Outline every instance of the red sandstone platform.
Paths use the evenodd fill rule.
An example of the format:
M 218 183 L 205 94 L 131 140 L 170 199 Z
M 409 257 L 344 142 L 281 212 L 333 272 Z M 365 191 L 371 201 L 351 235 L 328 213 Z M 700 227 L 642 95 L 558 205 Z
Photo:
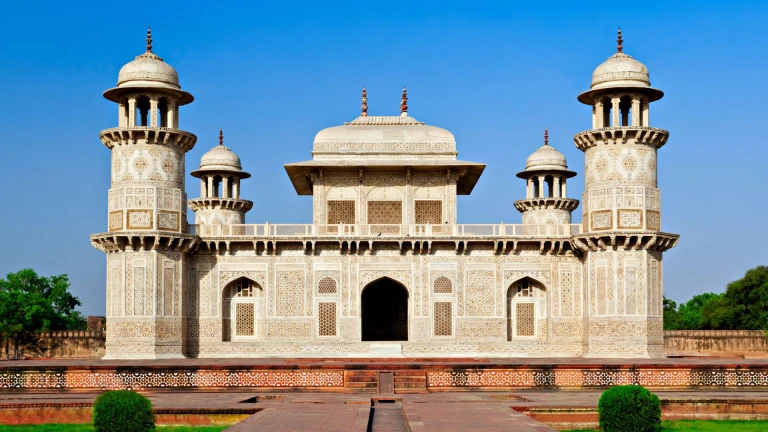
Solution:
M 447 391 L 499 391 L 528 388 L 573 390 L 598 389 L 616 385 L 637 384 L 655 389 L 682 390 L 695 389 L 768 391 L 768 359 L 701 358 L 636 359 L 584 359 L 580 358 L 478 359 L 401 358 L 383 359 L 209 359 L 106 361 L 98 360 L 35 360 L 0 362 L 0 391 L 97 391 L 106 389 L 240 391 L 313 391 L 359 393 L 375 393 L 390 387 L 395 394 Z

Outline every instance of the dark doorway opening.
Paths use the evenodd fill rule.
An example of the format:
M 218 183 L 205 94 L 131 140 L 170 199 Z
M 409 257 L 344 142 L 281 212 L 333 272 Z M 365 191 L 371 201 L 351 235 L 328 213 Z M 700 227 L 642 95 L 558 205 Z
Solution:
M 363 290 L 361 302 L 362 320 L 362 341 L 408 341 L 408 294 L 406 289 L 398 283 L 388 278 L 384 278 L 370 284 Z

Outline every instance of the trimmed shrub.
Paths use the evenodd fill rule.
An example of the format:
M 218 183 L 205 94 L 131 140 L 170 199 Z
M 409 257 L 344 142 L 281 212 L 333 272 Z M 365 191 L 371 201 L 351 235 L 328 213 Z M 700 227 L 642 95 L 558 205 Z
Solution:
M 154 417 L 150 400 L 134 391 L 121 390 L 102 393 L 95 401 L 93 407 L 93 425 L 96 432 L 147 432 L 155 430 Z
M 659 398 L 641 386 L 628 385 L 613 387 L 603 393 L 598 405 L 600 428 L 605 432 L 659 432 L 661 425 L 661 410 Z

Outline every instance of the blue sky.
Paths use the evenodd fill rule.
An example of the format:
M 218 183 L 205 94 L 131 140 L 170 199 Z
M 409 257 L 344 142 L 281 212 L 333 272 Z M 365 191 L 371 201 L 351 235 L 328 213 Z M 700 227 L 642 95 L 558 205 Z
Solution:
M 318 130 L 352 120 L 359 113 L 361 85 L 367 85 L 371 115 L 397 115 L 401 86 L 408 85 L 410 114 L 419 120 L 448 129 L 456 135 L 461 159 L 489 164 L 471 196 L 459 199 L 459 223 L 518 223 L 521 219 L 512 202 L 524 196 L 525 185 L 513 175 L 524 167 L 525 157 L 542 144 L 542 130 L 549 127 L 551 144 L 563 152 L 578 175 L 569 185 L 569 195 L 580 199 L 583 188 L 583 154 L 573 146 L 572 135 L 591 127 L 590 109 L 576 101 L 576 95 L 589 87 L 592 70 L 615 51 L 616 26 L 623 27 L 625 51 L 650 67 L 652 85 L 665 91 L 666 97 L 651 106 L 651 125 L 671 131 L 669 143 L 659 151 L 659 186 L 662 191 L 663 231 L 682 234 L 679 246 L 664 255 L 665 295 L 679 301 L 705 291 L 718 292 L 750 268 L 768 262 L 764 241 L 768 238 L 764 134 L 768 55 L 762 29 L 768 17 L 768 2 L 541 2 L 389 2 L 234 3 L 189 1 L 173 5 L 168 2 L 49 2 L 12 2 L 4 6 L 4 53 L 0 68 L 0 141 L 3 147 L 0 167 L 6 196 L 0 214 L 4 245 L 0 250 L 0 275 L 29 266 L 46 275 L 68 273 L 85 314 L 104 314 L 105 256 L 90 246 L 88 234 L 106 231 L 109 152 L 97 139 L 100 130 L 116 126 L 118 108 L 100 95 L 115 84 L 119 67 L 143 52 L 146 25 L 152 25 L 155 51 L 178 70 L 183 88 L 195 94 L 195 103 L 181 108 L 179 126 L 198 135 L 198 144 L 188 155 L 187 168 L 196 167 L 202 154 L 217 143 L 218 128 L 224 127 L 226 144 L 238 153 L 253 178 L 243 183 L 243 196 L 254 201 L 249 223 L 311 223 L 311 198 L 296 196 L 282 164 L 309 159 L 313 137 Z M 186 177 L 189 197 L 199 196 L 198 182 Z

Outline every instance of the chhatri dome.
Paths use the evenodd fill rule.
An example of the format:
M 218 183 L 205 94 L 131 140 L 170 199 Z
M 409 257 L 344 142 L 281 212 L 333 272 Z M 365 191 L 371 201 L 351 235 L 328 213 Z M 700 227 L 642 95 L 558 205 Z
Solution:
M 168 91 L 174 94 L 178 97 L 177 105 L 184 105 L 193 101 L 193 95 L 181 89 L 177 71 L 160 57 L 152 52 L 152 41 L 151 30 L 147 29 L 146 52 L 138 56 L 132 61 L 123 66 L 120 70 L 118 76 L 117 87 L 108 90 L 103 94 L 106 98 L 115 102 L 119 102 L 121 95 L 128 90 L 139 88 L 149 88 Z
M 545 144 L 532 153 L 526 160 L 526 169 L 516 175 L 523 179 L 533 172 L 550 171 L 556 171 L 560 172 L 569 178 L 575 176 L 576 173 L 568 170 L 566 158 L 561 152 L 548 144 L 548 131 L 545 129 Z
M 607 89 L 624 90 L 635 88 L 643 88 L 648 95 L 650 102 L 660 99 L 663 95 L 662 91 L 651 87 L 648 68 L 642 63 L 623 52 L 623 42 L 621 29 L 618 29 L 617 52 L 596 68 L 593 72 L 590 90 L 579 95 L 578 98 L 582 103 L 591 104 L 591 95 L 598 91 Z
M 242 171 L 241 161 L 238 155 L 234 153 L 231 149 L 223 145 L 223 130 L 220 130 L 219 139 L 219 144 L 204 154 L 201 159 L 199 170 L 191 172 L 191 175 L 199 178 L 202 173 L 209 172 L 229 172 L 238 173 L 240 178 L 248 178 L 251 176 L 249 173 Z

